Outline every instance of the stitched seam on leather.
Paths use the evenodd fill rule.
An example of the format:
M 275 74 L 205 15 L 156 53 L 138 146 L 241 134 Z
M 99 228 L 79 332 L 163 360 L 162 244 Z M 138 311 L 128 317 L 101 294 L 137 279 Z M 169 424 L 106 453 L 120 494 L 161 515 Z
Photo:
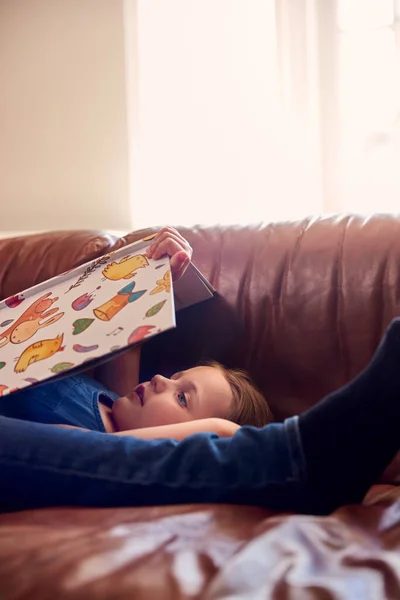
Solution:
M 389 250 L 385 254 L 385 261 L 383 267 L 383 272 L 380 278 L 381 282 L 378 278 L 378 283 L 380 291 L 379 300 L 379 306 L 377 311 L 375 311 L 376 317 L 373 321 L 379 322 L 378 333 L 374 346 L 377 347 L 383 335 L 385 329 L 387 325 L 385 315 L 385 299 L 384 292 L 385 288 L 389 287 L 388 283 L 389 271 L 388 266 L 389 260 L 394 248 L 395 243 L 396 242 L 392 241 Z
M 253 250 L 250 254 L 246 263 L 243 274 L 239 281 L 237 296 L 237 313 L 243 315 L 244 315 L 243 323 L 246 331 L 248 332 L 246 338 L 245 343 L 248 349 L 246 352 L 245 364 L 245 368 L 249 369 L 250 365 L 254 363 L 253 359 L 257 354 L 257 350 L 253 335 L 252 320 L 252 309 L 249 310 L 249 304 L 251 304 L 250 291 L 254 260 L 256 250 L 254 247 Z M 253 352 L 250 354 L 250 349 Z
M 281 279 L 279 286 L 279 290 L 278 303 L 280 311 L 280 317 L 284 311 L 282 306 L 283 300 L 284 290 L 286 290 L 288 277 L 293 261 L 297 254 L 301 243 L 305 234 L 305 232 L 308 228 L 310 223 L 310 219 L 303 221 L 301 227 L 294 244 L 292 251 L 288 248 L 285 254 L 285 257 Z
M 224 240 L 224 229 L 221 230 L 219 236 L 220 240 L 218 252 L 217 256 L 217 260 L 213 261 L 211 268 L 210 275 L 210 282 L 215 289 L 219 289 L 221 268 L 223 258 Z M 209 232 L 203 230 L 202 237 L 207 239 L 207 235 L 205 235 Z M 206 242 L 206 247 L 210 244 Z M 210 242 L 214 244 L 214 241 Z
M 340 243 L 337 260 L 337 271 L 336 294 L 336 319 L 337 335 L 339 350 L 339 354 L 344 373 L 345 380 L 348 380 L 349 360 L 349 354 L 346 342 L 346 337 L 344 321 L 344 311 L 343 288 L 343 266 L 344 246 L 348 227 L 350 226 L 352 218 L 348 217 L 344 225 L 343 232 Z

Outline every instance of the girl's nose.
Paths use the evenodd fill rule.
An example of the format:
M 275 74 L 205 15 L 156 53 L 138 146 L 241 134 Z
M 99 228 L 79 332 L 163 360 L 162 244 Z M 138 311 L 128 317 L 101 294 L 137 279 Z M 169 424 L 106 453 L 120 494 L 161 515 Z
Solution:
M 151 380 L 151 384 L 156 393 L 158 393 L 162 392 L 166 390 L 170 382 L 171 381 L 167 378 L 161 375 L 157 374 Z

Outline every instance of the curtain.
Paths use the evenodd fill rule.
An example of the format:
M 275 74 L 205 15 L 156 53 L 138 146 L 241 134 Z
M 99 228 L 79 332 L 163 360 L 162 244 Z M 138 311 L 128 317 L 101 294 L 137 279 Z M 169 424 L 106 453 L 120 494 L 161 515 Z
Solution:
M 337 172 L 339 209 L 363 212 L 384 211 L 390 212 L 399 210 L 400 188 L 399 160 L 400 156 L 399 119 L 400 97 L 399 57 L 400 45 L 400 2 L 391 0 L 340 0 L 338 4 L 337 21 L 338 85 L 338 125 Z
M 131 137 L 132 213 L 134 226 L 139 227 L 155 223 L 192 224 L 241 223 L 293 219 L 308 215 L 347 211 L 365 212 L 396 211 L 400 179 L 397 173 L 400 147 L 399 128 L 399 33 L 400 1 L 389 0 L 209 0 L 136 0 L 135 25 L 127 34 L 135 37 L 136 60 L 132 62 L 132 42 L 129 46 L 134 77 L 128 78 L 133 127 Z

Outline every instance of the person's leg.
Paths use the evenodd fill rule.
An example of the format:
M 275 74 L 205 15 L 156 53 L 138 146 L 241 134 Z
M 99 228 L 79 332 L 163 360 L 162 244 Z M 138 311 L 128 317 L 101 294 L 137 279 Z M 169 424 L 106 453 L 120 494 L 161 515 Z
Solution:
M 391 325 L 373 360 L 364 372 L 351 383 L 330 396 L 298 418 L 291 418 L 283 424 L 272 424 L 261 429 L 242 427 L 233 438 L 219 438 L 212 434 L 198 434 L 179 443 L 171 440 L 142 440 L 99 433 L 67 430 L 0 417 L 0 510 L 56 505 L 109 506 L 146 505 L 197 502 L 226 502 L 256 504 L 275 509 L 314 513 L 326 513 L 342 504 L 359 501 L 393 457 L 399 446 L 400 400 L 400 320 L 395 320 Z
M 311 506 L 305 491 L 305 470 L 296 418 L 290 419 L 284 424 L 272 424 L 261 430 L 243 427 L 233 438 L 219 438 L 213 434 L 197 434 L 179 443 L 172 440 L 144 440 L 101 433 L 72 430 L 0 417 L 0 510 L 5 511 L 56 505 L 103 506 L 136 506 L 207 502 L 223 502 L 253 504 L 279 509 L 308 512 Z
M 299 417 L 299 426 L 307 468 L 311 494 L 319 511 L 328 512 L 340 504 L 357 502 L 361 500 L 369 488 L 380 476 L 400 447 L 400 318 L 393 320 L 372 360 L 365 370 L 350 383 L 327 397 L 321 402 Z

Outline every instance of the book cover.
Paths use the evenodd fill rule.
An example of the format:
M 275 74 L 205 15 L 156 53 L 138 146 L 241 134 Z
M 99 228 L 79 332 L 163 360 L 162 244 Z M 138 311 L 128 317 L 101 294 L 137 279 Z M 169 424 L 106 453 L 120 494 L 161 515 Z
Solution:
M 140 342 L 175 326 L 175 307 L 169 257 L 154 260 L 146 257 L 145 252 L 152 235 L 62 274 L 0 302 L 0 395 L 7 395 L 31 385 L 37 385 L 50 379 L 88 368 Z M 213 296 L 213 288 L 191 263 L 187 272 L 179 283 L 179 305 L 183 307 Z

